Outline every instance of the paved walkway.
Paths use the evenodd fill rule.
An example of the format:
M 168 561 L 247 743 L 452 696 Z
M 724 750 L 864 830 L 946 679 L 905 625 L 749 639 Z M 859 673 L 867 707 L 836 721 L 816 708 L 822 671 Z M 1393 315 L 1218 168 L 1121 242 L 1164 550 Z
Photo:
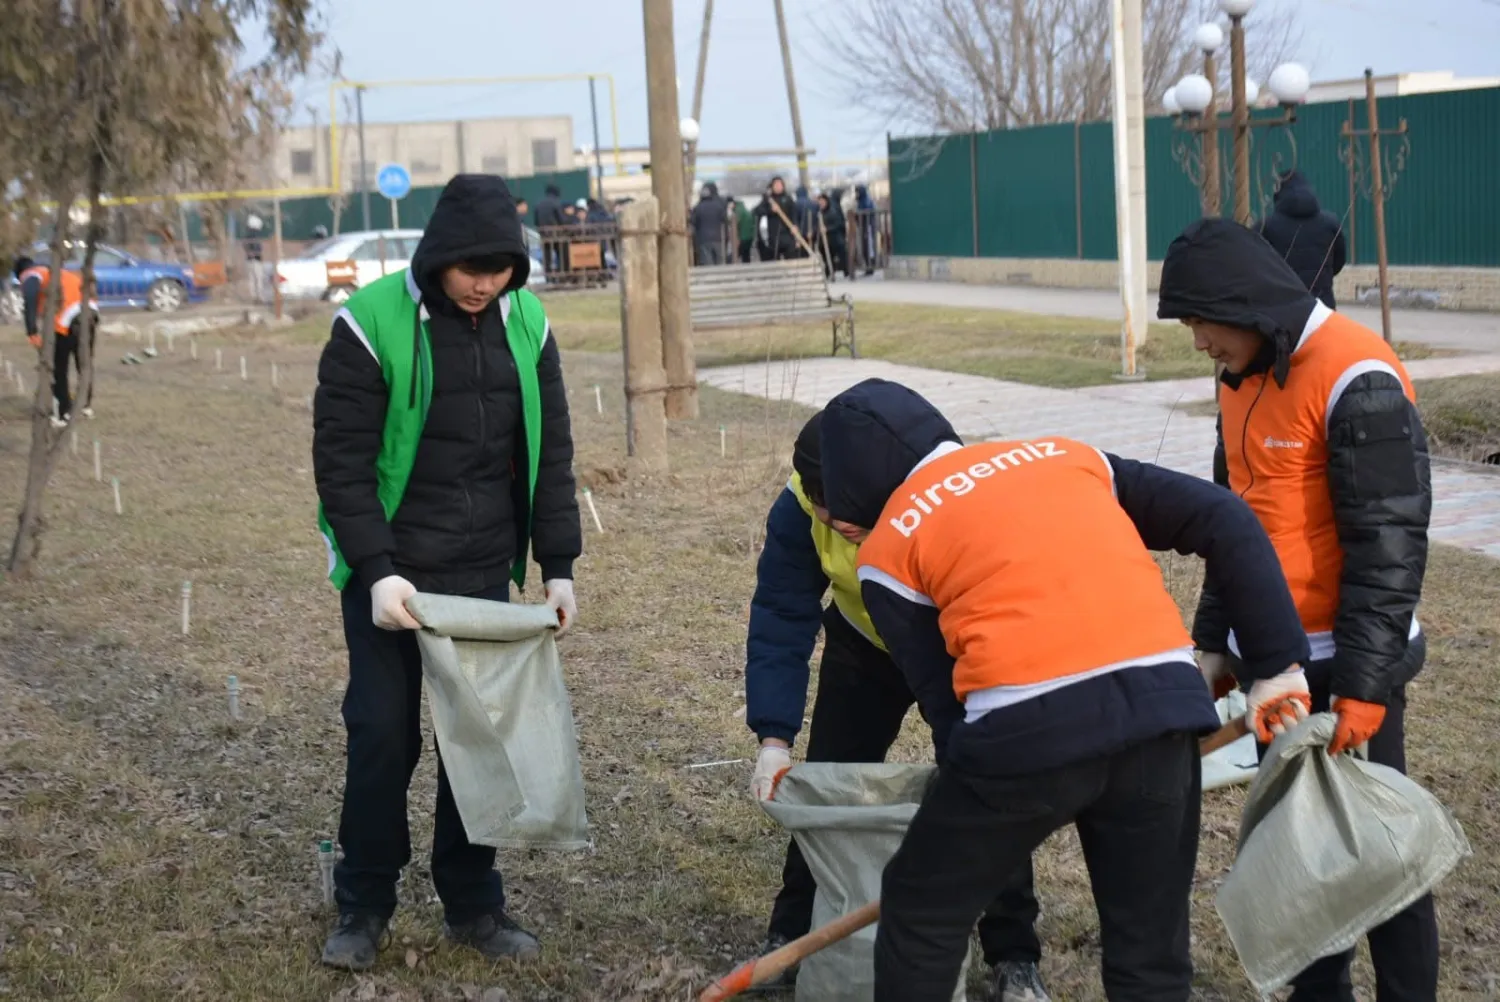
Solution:
M 821 358 L 701 370 L 700 381 L 723 390 L 816 406 L 865 378 L 877 377 L 903 382 L 939 406 L 967 440 L 1065 435 L 1126 457 L 1153 462 L 1208 479 L 1215 440 L 1215 419 L 1174 410 L 1175 397 L 1156 396 L 1154 388 L 1173 384 L 1131 384 L 1075 390 L 1053 389 L 879 361 Z M 1431 538 L 1500 558 L 1500 476 L 1443 465 L 1433 469 L 1435 502 Z M 1205 400 L 1212 397 L 1212 383 L 1205 379 L 1181 382 L 1202 385 Z
M 863 279 L 852 283 L 838 283 L 835 291 L 849 293 L 857 301 L 925 304 L 966 308 L 989 308 L 1031 313 L 1119 320 L 1122 314 L 1118 293 L 1110 290 L 1044 288 L 1024 286 L 982 285 L 961 283 Z M 1428 310 L 1397 310 L 1393 312 L 1392 332 L 1397 339 L 1480 353 L 1500 353 L 1500 314 Z M 1379 310 L 1354 305 L 1343 310 L 1355 320 L 1378 331 L 1381 323 Z M 1154 316 L 1156 298 L 1153 293 L 1148 300 Z

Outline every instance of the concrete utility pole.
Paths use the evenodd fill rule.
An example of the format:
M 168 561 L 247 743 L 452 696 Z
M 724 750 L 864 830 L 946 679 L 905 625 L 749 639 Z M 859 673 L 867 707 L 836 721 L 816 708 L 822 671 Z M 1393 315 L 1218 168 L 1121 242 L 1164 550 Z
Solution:
M 668 384 L 666 410 L 669 419 L 691 419 L 699 416 L 688 286 L 689 250 L 686 227 L 687 196 L 685 187 L 683 149 L 679 126 L 672 0 L 643 0 L 647 77 L 652 189 L 660 207 L 659 268 L 660 311 L 663 355 Z
M 703 22 L 701 31 L 691 117 L 701 127 L 701 115 L 703 94 L 705 85 L 706 63 L 709 47 L 713 6 L 713 0 L 705 0 Z M 685 177 L 685 191 L 692 193 L 696 169 L 698 140 L 694 139 L 688 145 L 686 156 Z
M 793 130 L 794 143 L 798 152 L 797 157 L 799 185 L 805 188 L 810 187 L 809 174 L 791 55 L 784 11 L 783 0 L 774 0 L 774 6 Z
M 1114 164 L 1120 289 L 1124 313 L 1122 325 L 1122 378 L 1139 378 L 1136 366 L 1136 349 L 1145 343 L 1149 321 L 1146 264 L 1146 204 L 1141 0 L 1113 0 L 1112 39 Z
M 359 159 L 359 171 L 358 186 L 361 194 L 362 206 L 363 229 L 367 230 L 371 229 L 370 212 L 370 196 L 367 181 L 365 134 L 362 98 L 364 88 L 359 86 L 356 90 L 356 101 Z
M 664 402 L 667 379 L 663 367 L 659 301 L 657 229 L 659 224 L 657 198 L 648 196 L 621 207 L 619 220 L 622 231 L 620 269 L 623 346 L 627 411 L 627 453 L 631 470 L 649 474 L 664 473 L 668 470 L 667 425 Z

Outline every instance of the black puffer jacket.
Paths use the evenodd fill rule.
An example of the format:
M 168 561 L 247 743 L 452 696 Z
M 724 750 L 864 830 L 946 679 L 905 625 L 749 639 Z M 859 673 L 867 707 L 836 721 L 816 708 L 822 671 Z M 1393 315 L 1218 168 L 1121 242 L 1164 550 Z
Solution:
M 1401 382 L 1387 372 L 1368 372 L 1353 379 L 1335 402 L 1327 421 L 1328 476 L 1343 561 L 1338 610 L 1333 631 L 1336 653 L 1329 672 L 1331 694 L 1382 703 L 1392 689 L 1408 682 L 1421 665 L 1407 638 L 1425 575 L 1431 502 L 1431 477 L 1427 442 L 1418 410 L 1406 397 Z M 1166 320 L 1196 317 L 1260 333 L 1267 341 L 1261 356 L 1243 374 L 1222 376 L 1226 385 L 1235 389 L 1246 379 L 1269 372 L 1265 393 L 1282 392 L 1293 377 L 1289 359 L 1317 305 L 1280 255 L 1259 236 L 1227 219 L 1205 219 L 1193 224 L 1170 245 L 1163 267 L 1158 315 Z M 1211 583 L 1204 589 L 1193 627 L 1193 640 L 1203 651 L 1226 652 L 1230 624 Z M 1214 459 L 1214 481 L 1226 488 L 1230 483 L 1221 421 Z
M 1332 213 L 1322 209 L 1311 185 L 1300 172 L 1292 171 L 1281 181 L 1274 198 L 1274 211 L 1262 222 L 1261 231 L 1266 240 L 1286 261 L 1311 293 L 1331 308 L 1336 308 L 1333 287 L 1334 277 L 1342 271 L 1346 262 L 1346 243 L 1340 219 Z
M 433 362 L 433 393 L 409 485 L 393 520 L 386 522 L 376 494 L 376 458 L 380 449 L 388 396 L 380 365 L 340 314 L 321 358 L 315 410 L 314 460 L 320 498 L 345 558 L 366 586 L 393 572 L 407 577 L 419 590 L 467 595 L 502 584 L 526 550 L 527 534 L 544 579 L 571 578 L 573 561 L 581 551 L 581 534 L 572 467 L 573 452 L 568 407 L 557 345 L 549 331 L 538 363 L 542 416 L 541 449 L 533 518 L 530 514 L 525 473 L 528 467 L 519 378 L 507 339 L 500 298 L 478 314 L 465 313 L 442 292 L 442 273 L 448 266 L 479 255 L 505 254 L 515 263 L 508 291 L 523 287 L 531 264 L 514 203 L 502 179 L 486 175 L 458 175 L 445 188 L 410 266 L 430 318 L 427 327 Z

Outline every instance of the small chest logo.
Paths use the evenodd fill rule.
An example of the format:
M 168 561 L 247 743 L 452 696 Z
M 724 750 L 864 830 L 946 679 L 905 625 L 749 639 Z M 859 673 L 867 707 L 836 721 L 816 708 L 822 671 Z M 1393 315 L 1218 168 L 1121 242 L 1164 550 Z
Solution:
M 1307 446 L 1304 442 L 1296 440 L 1278 439 L 1268 435 L 1264 440 L 1263 444 L 1266 449 L 1303 449 Z

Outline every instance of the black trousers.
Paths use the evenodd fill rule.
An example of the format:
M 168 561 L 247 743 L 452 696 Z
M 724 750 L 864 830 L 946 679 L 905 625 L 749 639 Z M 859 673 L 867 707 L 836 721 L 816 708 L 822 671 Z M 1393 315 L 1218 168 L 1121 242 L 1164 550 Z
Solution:
M 825 645 L 805 758 L 811 762 L 869 763 L 883 762 L 915 700 L 893 660 L 858 632 L 831 604 L 824 617 Z M 1034 927 L 1040 911 L 1034 894 L 1031 861 L 1028 853 L 1000 886 L 983 918 L 976 915 L 986 962 L 992 964 L 1008 961 L 1038 962 L 1042 950 Z M 810 931 L 816 883 L 794 839 L 787 850 L 782 887 L 773 906 L 768 933 L 794 939 Z
M 82 382 L 82 364 L 79 349 L 80 326 L 76 319 L 71 325 L 67 335 L 57 335 L 54 339 L 53 382 L 53 393 L 57 408 L 58 417 L 65 419 L 71 414 L 72 400 L 69 382 L 69 369 L 70 363 Z M 91 356 L 96 358 L 95 352 L 97 341 L 97 318 L 90 332 Z M 93 389 L 92 384 L 83 406 L 92 407 Z
M 349 655 L 349 682 L 341 709 L 347 732 L 347 770 L 339 834 L 344 856 L 335 867 L 336 899 L 341 912 L 369 913 L 389 918 L 396 908 L 396 878 L 412 856 L 407 813 L 407 789 L 423 748 L 420 727 L 422 679 L 420 652 L 413 631 L 385 631 L 372 624 L 369 591 L 354 580 L 342 593 L 342 614 Z M 504 907 L 502 878 L 494 868 L 496 849 L 469 842 L 440 760 L 431 864 L 432 879 L 449 923 L 463 923 Z M 497 601 L 508 601 L 508 585 L 474 596 Z
M 1376 980 L 1376 1002 L 1436 1002 L 1439 967 L 1439 939 L 1433 898 L 1428 894 L 1367 934 Z M 1318 959 L 1293 981 L 1294 991 L 1287 1002 L 1356 1002 L 1349 971 L 1354 950 Z M 1368 742 L 1368 760 L 1406 773 L 1404 741 L 1405 686 L 1392 690 L 1381 730 Z M 1307 664 L 1306 674 L 1313 701 L 1313 713 L 1330 710 L 1329 674 L 1332 662 L 1324 661 Z M 1425 658 L 1425 637 L 1414 639 L 1411 655 L 1420 661 Z
M 752 250 L 754 243 L 753 239 L 743 239 L 738 241 L 738 256 L 741 263 L 751 263 L 752 259 Z
M 945 766 L 928 792 L 900 848 L 883 873 L 881 916 L 875 948 L 876 1002 L 947 1002 L 954 991 L 973 923 L 998 890 L 1052 832 L 1072 822 L 1078 831 L 1100 921 L 1103 985 L 1109 1002 L 1188 1002 L 1193 970 L 1189 947 L 1189 905 L 1198 845 L 1201 779 L 1196 734 L 1174 733 L 1134 745 L 1117 753 L 1022 777 L 977 775 Z

